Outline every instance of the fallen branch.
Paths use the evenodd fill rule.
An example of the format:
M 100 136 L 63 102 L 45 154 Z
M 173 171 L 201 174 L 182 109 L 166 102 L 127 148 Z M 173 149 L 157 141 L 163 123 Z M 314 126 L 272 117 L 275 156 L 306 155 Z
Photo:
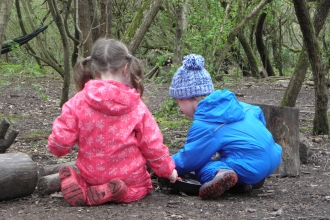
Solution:
M 0 125 L 0 153 L 5 153 L 7 149 L 11 146 L 14 141 L 19 133 L 19 132 L 14 130 L 10 131 L 9 135 L 8 136 L 6 140 L 5 137 L 5 136 L 7 132 L 10 125 L 10 123 L 6 120 L 4 118 Z
M 159 71 L 159 67 L 157 66 L 155 66 L 151 71 L 144 76 L 144 78 L 148 79 L 152 78 L 152 77 L 155 73 Z
M 75 169 L 78 169 L 75 166 L 76 161 L 71 161 L 69 162 L 57 164 L 52 165 L 42 166 L 38 168 L 39 177 L 41 177 L 53 174 L 58 173 L 61 168 L 65 166 L 69 166 Z
M 61 189 L 59 175 L 60 174 L 56 173 L 54 174 L 53 174 L 41 177 L 38 182 L 37 187 L 38 191 L 40 195 L 48 195 L 57 192 L 61 191 Z
M 77 169 L 75 165 L 76 161 L 73 161 L 69 162 L 39 167 L 38 171 L 39 175 L 39 178 L 37 186 L 38 192 L 41 195 L 48 195 L 57 192 L 61 191 L 60 181 L 59 177 L 59 173 L 58 175 L 60 169 L 65 166 L 69 166 L 73 168 L 77 171 Z

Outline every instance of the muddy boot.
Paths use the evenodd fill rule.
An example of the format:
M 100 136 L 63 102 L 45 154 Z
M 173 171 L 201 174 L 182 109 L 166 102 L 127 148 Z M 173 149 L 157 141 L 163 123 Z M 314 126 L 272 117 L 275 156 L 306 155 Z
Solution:
M 232 170 L 226 169 L 219 169 L 217 174 L 211 181 L 204 183 L 201 187 L 199 191 L 199 196 L 203 199 L 216 199 L 220 197 L 224 192 L 228 190 L 236 184 L 238 180 L 237 174 Z
M 100 185 L 92 186 L 88 187 L 87 192 L 87 205 L 93 206 L 94 205 L 99 205 L 107 202 L 120 200 L 121 199 L 126 195 L 127 191 L 127 187 L 125 183 L 121 180 L 119 179 L 115 179 L 107 183 Z
M 86 193 L 84 189 L 84 185 L 86 188 L 86 184 L 79 174 L 77 174 L 75 170 L 71 167 L 67 166 L 60 168 L 59 174 L 61 185 L 61 190 L 64 198 L 66 202 L 70 204 L 72 206 L 80 206 L 85 205 L 86 197 Z

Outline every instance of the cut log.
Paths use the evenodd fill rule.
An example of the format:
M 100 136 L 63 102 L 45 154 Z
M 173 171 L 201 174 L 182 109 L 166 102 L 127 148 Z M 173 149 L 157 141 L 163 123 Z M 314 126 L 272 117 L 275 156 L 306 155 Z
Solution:
M 69 166 L 73 168 L 77 171 L 77 169 L 75 165 L 76 161 L 73 161 L 69 162 L 39 167 L 38 171 L 39 173 L 39 178 L 37 186 L 38 190 L 38 193 L 42 196 L 51 194 L 57 192 L 61 191 L 59 175 L 58 173 L 60 169 L 61 168 L 65 166 Z
M 58 173 L 60 169 L 61 168 L 65 166 L 69 166 L 75 169 L 76 169 L 75 165 L 76 161 L 71 161 L 69 162 L 57 164 L 52 165 L 42 166 L 38 168 L 39 178 L 52 174 Z
M 0 125 L 0 153 L 5 153 L 7 149 L 11 146 L 17 136 L 19 132 L 14 130 L 10 131 L 9 135 L 8 136 L 6 140 L 5 137 L 5 136 L 10 125 L 10 123 L 6 120 L 4 118 Z
M 0 201 L 13 199 L 27 196 L 31 195 L 34 191 L 37 185 L 38 179 L 37 166 L 35 162 L 27 155 L 22 153 L 7 153 L 5 154 L 0 154 Z
M 50 194 L 61 191 L 59 175 L 58 173 L 57 173 L 49 175 L 45 176 L 44 176 L 39 179 L 37 189 L 38 187 L 38 192 L 41 196 Z
M 276 173 L 283 177 L 289 176 L 294 177 L 300 175 L 300 162 L 299 147 L 300 143 L 299 136 L 299 109 L 297 108 L 275 106 L 271 105 L 259 104 L 254 104 L 260 106 L 264 113 L 267 128 L 271 132 L 276 143 L 282 146 L 282 162 L 275 172 Z

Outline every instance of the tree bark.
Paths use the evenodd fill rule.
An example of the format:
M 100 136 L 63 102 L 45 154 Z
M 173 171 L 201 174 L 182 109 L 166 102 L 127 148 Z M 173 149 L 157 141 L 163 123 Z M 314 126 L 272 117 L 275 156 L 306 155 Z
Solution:
M 60 183 L 59 172 L 60 169 L 65 166 L 69 166 L 73 168 L 77 171 L 79 171 L 78 170 L 75 165 L 76 161 L 70 161 L 72 162 L 63 163 L 52 165 L 41 167 L 39 169 L 39 179 L 37 184 L 38 192 L 41 195 L 48 195 L 57 192 L 61 191 L 61 187 Z
M 70 69 L 70 55 L 68 39 L 65 29 L 62 17 L 56 6 L 56 4 L 55 0 L 47 0 L 53 18 L 55 22 L 60 33 L 62 43 L 64 52 L 63 56 L 64 70 L 64 75 L 62 91 L 60 104 L 61 108 L 65 102 L 68 101 L 69 97 L 69 91 L 71 78 Z
M 260 77 L 259 72 L 259 70 L 256 58 L 254 54 L 250 45 L 244 35 L 243 31 L 241 31 L 238 35 L 238 37 L 239 41 L 242 46 L 247 58 L 249 65 L 250 70 L 253 77 Z
M 36 39 L 38 42 L 38 47 L 41 51 L 38 52 L 38 54 L 34 54 L 32 51 L 28 51 L 29 54 L 34 57 L 42 61 L 50 66 L 51 66 L 63 79 L 65 74 L 64 71 L 59 63 L 56 59 L 54 55 L 50 50 L 47 50 L 43 42 L 46 42 L 46 40 L 41 38 L 42 35 L 38 35 L 37 34 Z M 24 9 L 25 13 L 25 17 L 28 21 L 31 27 L 35 30 L 36 28 L 34 24 L 36 24 L 35 23 L 31 17 L 35 17 L 34 11 L 31 5 L 31 1 L 20 1 L 20 2 Z
M 284 94 L 282 99 L 281 106 L 294 107 L 302 85 L 306 75 L 307 70 L 310 64 L 309 65 L 308 55 L 304 46 L 301 51 L 295 68 L 290 80 L 289 84 Z M 314 14 L 314 23 L 315 33 L 317 37 L 323 27 L 330 10 L 330 0 L 323 0 L 317 7 Z
M 49 175 L 45 176 L 44 176 L 40 178 L 37 184 L 38 192 L 41 196 L 48 195 L 56 192 L 60 192 L 61 191 L 61 187 L 59 175 L 58 173 L 57 173 Z
M 257 48 L 261 58 L 263 65 L 267 72 L 267 75 L 270 76 L 275 76 L 275 73 L 272 67 L 272 65 L 269 58 L 269 53 L 266 47 L 263 42 L 263 25 L 267 15 L 266 13 L 262 13 L 259 17 L 258 21 L 255 35 L 256 37 L 256 42 Z
M 187 16 L 188 10 L 189 0 L 183 0 L 185 1 L 180 1 L 178 6 L 176 6 L 175 12 L 176 32 L 175 40 L 174 44 L 174 48 L 173 63 L 177 65 L 180 65 L 182 61 L 182 53 L 181 53 L 183 45 L 182 37 L 186 29 L 187 25 Z
M 274 141 L 279 144 L 282 148 L 282 162 L 275 172 L 276 173 L 280 174 L 281 177 L 291 176 L 294 177 L 300 175 L 300 171 L 299 136 L 299 109 L 297 108 L 282 107 L 262 104 L 255 104 L 260 106 L 263 111 L 266 123 L 268 129 L 274 137 Z
M 220 57 L 218 57 L 215 64 L 215 68 L 217 73 L 221 66 L 221 63 L 224 61 L 227 54 L 230 50 L 232 45 L 233 44 L 238 33 L 239 33 L 246 23 L 250 21 L 253 17 L 257 15 L 260 10 L 267 4 L 271 2 L 273 0 L 262 0 L 251 12 L 251 13 L 246 16 L 232 31 L 232 32 L 229 33 L 227 41 L 223 48 L 219 51 L 218 51 L 213 54 L 220 54 Z
M 96 0 L 88 0 L 89 7 L 90 19 L 91 27 L 90 27 L 92 35 L 92 42 L 94 42 L 99 38 L 100 28 L 100 24 L 98 22 L 98 13 L 97 4 Z
M 144 36 L 151 25 L 158 12 L 160 7 L 163 2 L 163 0 L 144 0 L 142 7 L 137 11 L 133 19 L 133 20 L 128 28 L 125 32 L 124 35 L 121 40 L 127 45 L 132 54 L 134 54 L 141 42 Z
M 89 0 L 81 0 L 79 1 L 78 2 L 77 10 L 78 16 L 78 21 L 76 21 L 78 25 L 77 27 L 80 32 L 80 36 L 79 40 L 80 42 L 80 46 L 82 49 L 79 54 L 79 56 L 86 57 L 90 56 L 93 44 L 93 41 L 91 31 L 91 19 L 90 21 L 91 16 L 91 12 L 89 6 Z
M 112 0 L 101 0 L 100 3 L 101 16 L 100 21 L 100 37 L 102 37 L 111 38 L 112 36 L 111 29 L 112 31 Z
M 23 35 L 27 35 L 28 34 L 26 30 L 24 25 L 22 16 L 20 8 L 19 0 L 15 0 L 15 4 L 18 20 Z M 36 54 L 35 50 L 28 44 L 30 43 L 27 43 L 26 46 L 27 46 L 27 50 L 31 51 L 32 54 Z M 41 63 L 40 59 L 39 59 L 35 57 L 36 61 L 38 64 L 41 69 L 42 67 Z
M 310 17 L 306 0 L 293 0 L 294 5 L 297 18 L 299 22 L 300 28 L 302 32 L 305 45 L 308 55 L 310 63 L 312 67 L 314 82 L 315 100 L 315 114 L 313 122 L 313 135 L 325 134 L 329 134 L 329 128 L 327 111 L 328 97 L 327 92 L 326 81 L 324 71 L 324 67 L 314 28 L 312 23 Z
M 22 153 L 8 153 L 4 154 L 0 154 L 0 168 L 1 166 L 0 173 L 0 201 L 13 199 L 27 196 L 31 195 L 34 191 L 36 187 L 38 179 L 37 166 L 35 162 L 27 155 Z
M 273 56 L 275 66 L 278 70 L 279 72 L 279 76 L 283 76 L 282 62 L 281 57 L 281 50 L 282 46 L 281 42 L 282 36 L 281 30 L 282 26 L 281 23 L 281 19 L 279 19 L 279 22 L 278 27 L 274 21 L 274 23 L 270 28 L 271 30 L 269 31 L 271 35 L 271 41 Z
M 249 76 L 251 76 L 251 72 L 249 66 L 247 66 L 245 61 L 242 57 L 240 53 L 240 51 L 237 47 L 233 45 L 231 49 L 231 52 L 232 56 L 235 60 L 235 61 L 238 65 L 242 72 L 242 75 L 246 77 Z
M 2 43 L 5 31 L 6 30 L 10 15 L 13 3 L 13 1 L 11 0 L 2 0 L 0 3 L 0 48 L 2 48 Z M 0 53 L 0 57 L 1 59 L 1 55 Z

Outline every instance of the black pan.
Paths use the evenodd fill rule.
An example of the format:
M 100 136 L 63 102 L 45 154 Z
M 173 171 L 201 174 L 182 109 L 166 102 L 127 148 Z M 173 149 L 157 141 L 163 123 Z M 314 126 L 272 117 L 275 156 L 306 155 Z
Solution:
M 201 186 L 201 184 L 200 182 L 196 180 L 194 172 L 183 176 L 180 176 L 181 180 L 178 180 L 174 183 L 170 183 L 168 179 L 164 178 L 158 178 L 159 182 L 164 185 L 176 191 L 183 192 L 189 195 L 199 195 L 199 190 Z

